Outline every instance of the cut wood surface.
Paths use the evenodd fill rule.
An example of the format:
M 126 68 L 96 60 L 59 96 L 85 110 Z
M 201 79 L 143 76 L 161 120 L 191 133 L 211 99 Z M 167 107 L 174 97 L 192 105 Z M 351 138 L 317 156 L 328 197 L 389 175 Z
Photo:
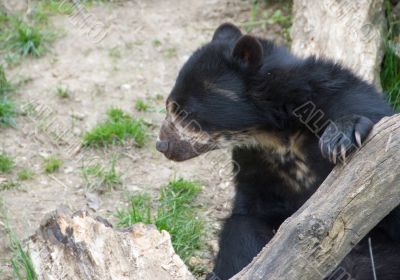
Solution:
M 331 173 L 313 196 L 291 217 L 284 222 L 274 237 L 253 261 L 232 279 L 305 280 L 320 280 L 335 269 L 340 262 L 361 239 L 394 208 L 400 203 L 400 114 L 383 119 L 376 125 L 362 148 L 346 160 L 346 164 L 335 167 Z
M 32 261 L 39 280 L 56 279 L 75 280 L 79 279 L 92 280 L 103 280 L 107 279 L 124 280 L 136 279 L 145 280 L 153 280 L 157 279 L 168 280 L 194 280 L 194 278 L 178 255 L 176 255 L 172 246 L 170 236 L 166 231 L 159 231 L 153 225 L 136 224 L 130 228 L 122 231 L 113 229 L 107 221 L 101 218 L 95 218 L 82 211 L 71 214 L 68 209 L 61 208 L 49 214 L 42 222 L 36 234 L 29 239 L 28 246 Z

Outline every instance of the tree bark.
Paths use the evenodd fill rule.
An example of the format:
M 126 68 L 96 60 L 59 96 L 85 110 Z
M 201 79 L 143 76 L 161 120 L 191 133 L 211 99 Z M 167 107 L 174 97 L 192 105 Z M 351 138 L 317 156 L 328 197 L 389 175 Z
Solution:
M 400 204 L 400 149 L 400 114 L 392 117 L 383 119 L 376 125 L 362 148 L 354 154 L 347 160 L 345 165 L 336 166 L 314 195 L 291 217 L 283 223 L 274 237 L 253 261 L 244 269 L 232 279 L 303 280 L 319 280 L 331 273 L 342 260 L 363 237 L 392 210 Z
M 380 88 L 380 81 L 379 77 L 380 67 L 383 56 L 383 32 L 386 22 L 383 9 L 383 0 L 364 0 L 360 1 L 348 0 L 294 0 L 293 13 L 293 23 L 291 35 L 292 39 L 292 48 L 295 53 L 301 56 L 315 55 L 329 58 L 339 62 L 351 69 L 361 77 L 367 81 L 374 82 Z

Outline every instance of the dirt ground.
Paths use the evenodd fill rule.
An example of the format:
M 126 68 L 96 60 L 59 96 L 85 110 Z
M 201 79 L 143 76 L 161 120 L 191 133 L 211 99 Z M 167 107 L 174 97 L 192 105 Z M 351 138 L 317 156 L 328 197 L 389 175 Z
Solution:
M 46 115 L 40 113 L 17 117 L 17 128 L 0 128 L 0 149 L 15 157 L 16 169 L 29 166 L 36 174 L 33 179 L 22 182 L 18 188 L 0 192 L 0 196 L 5 203 L 10 223 L 20 239 L 26 238 L 34 232 L 45 214 L 63 204 L 77 210 L 91 206 L 97 214 L 113 221 L 112 212 L 127 205 L 127 198 L 130 193 L 147 191 L 155 193 L 173 177 L 182 177 L 201 182 L 203 189 L 200 200 L 209 222 L 209 235 L 205 238 L 210 250 L 201 257 L 211 262 L 215 253 L 216 235 L 220 227 L 221 220 L 229 213 L 230 203 L 234 193 L 229 172 L 229 151 L 216 151 L 183 163 L 170 162 L 155 150 L 155 140 L 164 115 L 162 108 L 180 67 L 195 49 L 210 39 L 215 28 L 221 23 L 228 21 L 240 24 L 249 20 L 251 12 L 251 1 L 217 0 L 195 1 L 173 0 L 162 1 L 146 0 L 96 4 L 88 10 L 86 21 L 77 23 L 77 19 L 67 15 L 56 15 L 51 18 L 52 24 L 59 33 L 59 37 L 46 55 L 38 59 L 24 59 L 20 65 L 7 70 L 8 77 L 14 81 L 25 81 L 24 86 L 19 89 L 15 99 L 18 104 L 29 104 L 30 111 L 45 111 Z M 151 124 L 151 135 L 143 148 L 131 146 L 104 150 L 86 149 L 76 150 L 82 134 L 104 118 L 105 112 L 110 107 L 120 107 L 136 117 L 141 117 Z M 87 195 L 80 169 L 84 162 L 109 162 L 113 157 L 117 157 L 117 171 L 122 174 L 123 186 L 118 190 L 101 194 Z M 10 267 L 3 228 L 0 221 L 0 279 L 7 279 Z M 42 167 L 43 157 L 51 154 L 59 156 L 63 162 L 61 170 L 51 175 L 45 174 Z M 138 97 L 147 100 L 155 110 L 142 113 L 135 111 L 134 104 Z M 255 30 L 254 33 L 283 42 L 275 30 Z M 56 88 L 61 84 L 67 86 L 71 94 L 70 98 L 62 99 L 56 94 Z M 15 180 L 15 172 L 9 175 L 0 175 L 0 181 Z M 64 135 L 61 140 L 55 139 L 54 135 L 62 131 Z M 89 33 L 90 28 L 100 30 L 99 34 Z M 93 203 L 93 198 L 101 203 Z

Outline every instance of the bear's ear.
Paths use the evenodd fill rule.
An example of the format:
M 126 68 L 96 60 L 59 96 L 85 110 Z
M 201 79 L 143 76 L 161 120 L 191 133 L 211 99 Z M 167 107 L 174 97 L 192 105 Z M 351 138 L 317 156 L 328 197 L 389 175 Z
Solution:
M 250 69 L 255 69 L 262 65 L 262 61 L 263 55 L 263 51 L 262 47 L 260 43 L 255 37 L 248 35 L 244 35 L 237 41 L 232 54 L 234 58 L 242 62 L 247 67 Z
M 240 30 L 234 25 L 230 23 L 223 23 L 218 27 L 214 33 L 212 40 L 213 42 L 218 41 L 235 41 L 242 35 Z

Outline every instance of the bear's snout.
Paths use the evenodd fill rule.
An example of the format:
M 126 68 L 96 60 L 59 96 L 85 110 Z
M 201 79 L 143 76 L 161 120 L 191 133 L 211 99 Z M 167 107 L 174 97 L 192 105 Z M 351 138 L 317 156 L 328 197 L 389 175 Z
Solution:
M 166 153 L 168 151 L 169 143 L 170 142 L 163 140 L 165 141 L 161 140 L 157 140 L 156 144 L 156 148 L 158 151 L 162 153 Z
M 182 161 L 190 159 L 195 157 L 201 154 L 197 152 L 190 142 L 186 140 L 182 140 L 177 130 L 171 122 L 165 120 L 162 125 L 160 131 L 159 136 L 156 143 L 156 149 L 160 152 L 164 154 L 167 158 L 176 161 Z
M 164 154 L 168 159 L 176 161 L 184 161 L 198 156 L 216 148 L 208 144 L 196 142 L 192 143 L 181 136 L 178 131 L 175 127 L 173 123 L 169 122 L 168 120 L 164 120 L 160 130 L 159 136 L 156 143 L 156 149 L 160 152 Z

